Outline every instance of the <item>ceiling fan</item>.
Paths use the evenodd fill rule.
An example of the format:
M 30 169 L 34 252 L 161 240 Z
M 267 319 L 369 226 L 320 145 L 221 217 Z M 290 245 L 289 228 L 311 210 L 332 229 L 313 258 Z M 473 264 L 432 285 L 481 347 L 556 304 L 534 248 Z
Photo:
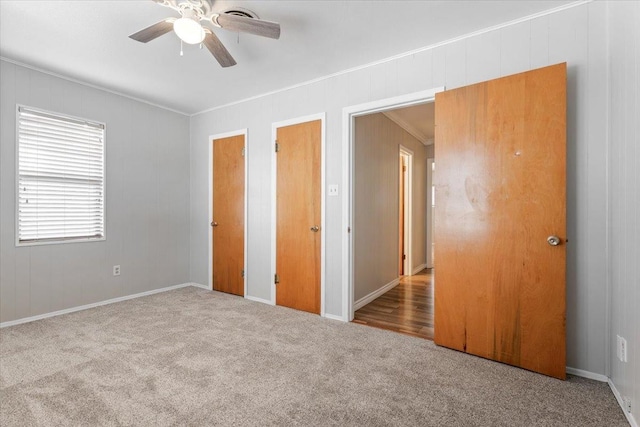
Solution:
M 182 42 L 190 44 L 203 44 L 223 67 L 230 67 L 237 63 L 211 29 L 201 24 L 203 22 L 220 28 L 237 32 L 243 32 L 275 39 L 280 38 L 280 27 L 278 23 L 260 20 L 255 13 L 244 9 L 235 9 L 220 13 L 212 11 L 210 0 L 151 0 L 161 5 L 177 11 L 181 16 L 180 18 L 171 17 L 154 24 L 131 35 L 129 37 L 139 42 L 146 43 L 173 30 Z

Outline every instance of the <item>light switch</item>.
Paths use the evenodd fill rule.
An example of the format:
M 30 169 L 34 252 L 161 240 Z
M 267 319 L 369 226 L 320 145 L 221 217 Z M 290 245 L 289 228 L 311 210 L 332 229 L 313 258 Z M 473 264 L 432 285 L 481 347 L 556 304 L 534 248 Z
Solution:
M 336 184 L 332 185 L 329 185 L 328 188 L 329 189 L 328 192 L 329 196 L 337 196 L 338 194 L 338 190 L 339 186 Z

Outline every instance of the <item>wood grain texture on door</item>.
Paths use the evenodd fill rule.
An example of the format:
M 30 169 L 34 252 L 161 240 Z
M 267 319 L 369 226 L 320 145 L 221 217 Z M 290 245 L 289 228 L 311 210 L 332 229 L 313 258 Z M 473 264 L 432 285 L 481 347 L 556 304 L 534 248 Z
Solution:
M 276 286 L 276 304 L 318 314 L 321 308 L 320 282 L 321 278 L 321 187 L 321 121 L 317 120 L 283 127 L 277 129 L 277 141 L 279 148 L 277 155 L 276 222 L 276 273 L 280 281 Z
M 565 343 L 566 199 L 566 63 L 519 74 L 436 94 L 436 127 L 435 144 L 439 172 L 434 176 L 436 188 L 435 250 L 435 342 L 440 345 L 564 379 L 566 367 Z M 560 236 L 561 244 L 553 247 L 546 240 L 551 235 Z
M 213 140 L 213 147 L 213 246 L 212 250 L 213 280 L 213 290 L 244 296 L 244 280 L 243 276 L 244 262 L 244 219 L 245 165 L 243 153 L 245 145 L 245 135 L 240 135 Z

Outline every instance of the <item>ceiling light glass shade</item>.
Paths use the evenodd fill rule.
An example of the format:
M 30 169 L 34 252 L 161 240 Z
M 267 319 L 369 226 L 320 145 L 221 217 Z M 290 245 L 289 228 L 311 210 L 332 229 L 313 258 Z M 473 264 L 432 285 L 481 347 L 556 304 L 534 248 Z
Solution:
M 205 32 L 203 28 L 200 23 L 190 18 L 183 18 L 185 17 L 175 20 L 173 27 L 175 32 L 182 41 L 188 44 L 199 44 L 204 40 L 205 36 Z

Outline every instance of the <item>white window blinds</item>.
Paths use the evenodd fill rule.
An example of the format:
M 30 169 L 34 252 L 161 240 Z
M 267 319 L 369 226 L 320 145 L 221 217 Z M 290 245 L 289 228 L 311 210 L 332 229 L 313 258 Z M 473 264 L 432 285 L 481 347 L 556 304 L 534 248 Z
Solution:
M 17 113 L 18 151 L 18 191 L 17 244 L 27 244 L 104 238 L 104 125 L 19 106 Z

